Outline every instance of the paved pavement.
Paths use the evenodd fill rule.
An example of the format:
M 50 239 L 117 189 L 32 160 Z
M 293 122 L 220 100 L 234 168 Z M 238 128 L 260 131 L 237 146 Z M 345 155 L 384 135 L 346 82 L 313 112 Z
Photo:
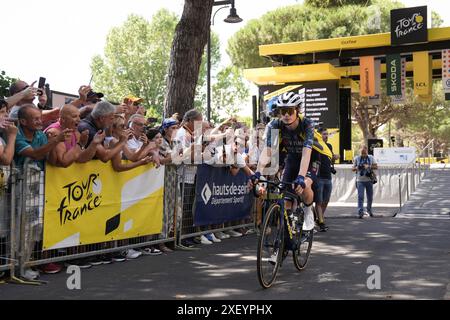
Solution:
M 306 270 L 298 273 L 289 258 L 285 262 L 274 286 L 267 290 L 261 289 L 256 277 L 256 235 L 226 240 L 221 243 L 208 246 L 201 246 L 195 251 L 178 251 L 167 255 L 142 257 L 137 260 L 94 267 L 81 272 L 81 290 L 68 290 L 66 284 L 69 275 L 64 272 L 54 275 L 45 275 L 41 278 L 50 282 L 46 285 L 36 287 L 8 284 L 0 285 L 0 299 L 219 299 L 239 300 L 244 299 L 289 299 L 294 300 L 317 299 L 450 299 L 450 220 L 381 218 L 362 219 L 329 219 L 330 232 L 316 234 L 311 259 Z M 368 290 L 367 285 L 368 276 L 367 269 L 373 265 L 379 266 L 381 273 L 381 290 Z
M 424 179 L 410 198 L 403 208 L 400 216 L 405 218 L 412 217 L 428 217 L 450 219 L 450 168 L 444 168 L 437 169 L 432 169 L 428 175 Z

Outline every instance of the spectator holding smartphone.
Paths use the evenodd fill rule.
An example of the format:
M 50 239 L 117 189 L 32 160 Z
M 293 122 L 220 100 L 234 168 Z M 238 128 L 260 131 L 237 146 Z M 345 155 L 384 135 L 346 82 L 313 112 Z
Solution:
M 0 99 L 0 165 L 10 165 L 12 161 L 14 154 L 14 149 L 16 138 L 17 132 L 18 130 L 14 123 L 6 118 L 7 112 L 7 101 Z
M 130 130 L 131 134 L 126 145 L 127 153 L 124 153 L 125 158 L 132 161 L 137 161 L 149 155 L 150 155 L 157 166 L 159 167 L 160 163 L 159 155 L 159 151 L 154 142 L 150 142 L 145 132 L 145 125 L 146 121 L 145 117 L 139 114 L 135 114 L 130 117 L 128 125 L 128 130 Z
M 88 148 L 97 133 L 101 134 L 102 133 L 112 126 L 114 119 L 115 109 L 113 105 L 106 101 L 102 101 L 96 104 L 92 112 L 85 119 L 81 120 L 78 126 L 78 132 L 83 133 L 86 129 L 89 132 L 86 146 Z M 121 152 L 127 141 L 127 137 L 123 134 L 115 147 L 111 149 L 108 149 L 101 143 L 96 146 L 96 152 L 94 158 L 99 159 L 103 162 L 108 162 L 117 154 Z
M 15 97 L 8 101 L 9 106 L 12 106 L 9 117 L 15 120 L 18 119 L 18 112 L 22 106 L 31 104 L 38 109 L 42 109 L 46 106 L 47 102 L 47 98 L 45 90 L 39 89 L 34 87 L 36 80 L 30 85 L 20 79 L 10 86 L 9 90 L 10 92 L 10 97 Z M 59 109 L 54 109 L 50 110 L 42 110 L 42 120 L 43 124 L 49 124 L 57 120 L 59 116 Z M 36 96 L 38 96 L 38 104 L 37 106 L 33 104 Z

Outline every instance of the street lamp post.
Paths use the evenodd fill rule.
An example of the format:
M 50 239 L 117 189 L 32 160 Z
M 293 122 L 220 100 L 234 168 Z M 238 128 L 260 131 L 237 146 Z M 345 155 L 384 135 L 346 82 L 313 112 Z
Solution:
M 214 20 L 216 13 L 222 9 L 227 8 L 231 5 L 230 13 L 226 19 L 224 19 L 224 22 L 229 23 L 238 23 L 243 20 L 238 16 L 236 11 L 235 6 L 234 0 L 228 0 L 224 1 L 215 1 L 212 6 L 224 6 L 216 10 L 214 14 L 208 30 L 207 49 L 207 120 L 210 121 L 211 119 L 211 25 L 214 25 Z

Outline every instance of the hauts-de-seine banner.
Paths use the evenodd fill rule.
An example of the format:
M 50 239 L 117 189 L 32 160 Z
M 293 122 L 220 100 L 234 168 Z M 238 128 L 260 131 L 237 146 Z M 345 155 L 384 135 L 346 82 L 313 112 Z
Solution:
M 204 164 L 198 167 L 197 175 L 194 226 L 199 226 L 224 223 L 248 218 L 250 216 L 253 203 L 253 193 L 249 190 L 247 184 L 248 178 L 241 169 L 235 177 L 231 174 L 229 168 L 223 167 L 214 167 Z
M 156 169 L 152 164 L 141 166 L 129 171 L 119 173 L 114 171 L 110 163 L 103 163 L 99 161 L 92 161 L 84 164 L 74 164 L 67 168 L 58 168 L 47 164 L 45 178 L 44 238 L 44 246 L 45 250 L 83 245 L 161 233 L 162 229 L 163 206 L 164 166 Z

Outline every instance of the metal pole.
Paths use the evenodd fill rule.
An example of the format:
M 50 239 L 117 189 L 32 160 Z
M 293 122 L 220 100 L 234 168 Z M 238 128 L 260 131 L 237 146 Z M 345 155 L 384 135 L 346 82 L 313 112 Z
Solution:
M 257 124 L 257 96 L 252 96 L 252 103 L 253 113 L 252 122 L 253 128 L 255 128 Z
M 402 202 L 401 187 L 401 175 L 399 172 L 398 176 L 399 180 L 399 212 L 401 212 L 402 206 Z
M 11 181 L 11 205 L 10 210 L 11 208 L 10 238 L 11 245 L 10 252 L 10 279 L 15 278 L 16 256 L 17 249 L 16 246 L 16 216 L 17 212 L 16 205 L 16 176 L 17 172 L 14 165 L 11 165 L 10 169 Z
M 392 145 L 391 136 L 391 119 L 389 122 L 388 131 L 388 135 L 389 147 L 390 149 Z
M 207 121 L 209 122 L 211 119 L 211 27 L 210 25 L 208 29 L 207 50 Z
M 418 169 L 418 178 L 420 184 L 421 181 L 421 163 L 419 158 Z
M 409 199 L 409 183 L 408 168 L 406 171 L 406 188 L 407 186 L 406 201 L 410 200 Z

